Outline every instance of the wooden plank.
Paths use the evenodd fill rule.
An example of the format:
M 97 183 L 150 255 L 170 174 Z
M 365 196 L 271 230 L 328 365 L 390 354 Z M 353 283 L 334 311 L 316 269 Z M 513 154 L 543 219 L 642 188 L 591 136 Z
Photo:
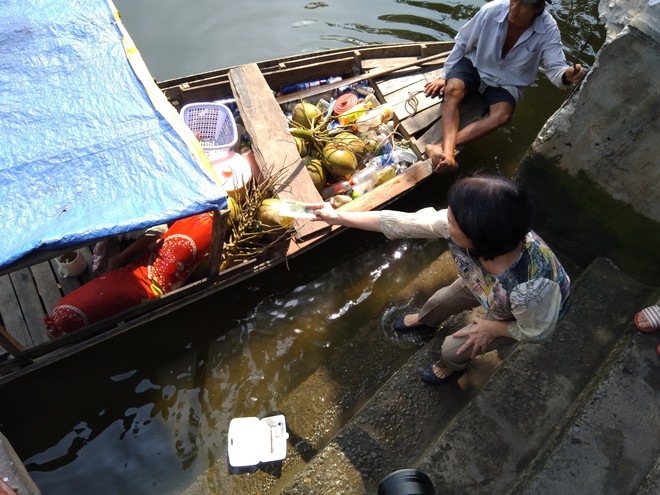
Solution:
M 26 348 L 31 346 L 31 341 L 27 327 L 22 314 L 19 302 L 16 295 L 9 275 L 0 276 L 0 315 L 8 333 L 24 347 Z
M 93 254 L 91 246 L 85 246 L 78 249 L 79 254 L 85 259 L 87 266 L 86 270 L 79 276 L 80 281 L 81 285 L 90 281 L 92 278 Z
M 30 338 L 29 347 L 49 341 L 46 331 L 46 327 L 43 321 L 45 314 L 43 306 L 29 268 L 25 268 L 9 274 L 22 311 L 24 320 L 27 326 Z
M 64 294 L 67 294 L 80 287 L 81 285 L 80 281 L 78 277 L 65 277 L 61 274 L 59 272 L 57 263 L 55 259 L 49 261 L 50 263 L 59 285 Z
M 323 201 L 314 185 L 297 150 L 296 144 L 288 129 L 288 122 L 256 64 L 249 64 L 230 70 L 230 80 L 234 95 L 246 129 L 252 139 L 252 151 L 264 177 L 281 174 L 285 177 L 282 189 L 276 195 L 283 199 L 293 199 L 313 203 Z M 297 233 L 302 237 L 323 229 L 322 222 L 306 222 L 297 220 L 296 225 Z
M 352 84 L 366 80 L 379 78 L 395 71 L 406 69 L 414 65 L 421 65 L 447 56 L 450 52 L 444 52 L 424 58 L 421 58 L 408 64 L 404 64 L 396 67 L 390 67 L 381 70 L 377 70 L 323 86 L 324 87 L 317 87 L 289 95 L 284 95 L 277 98 L 277 102 L 281 104 L 300 99 L 305 99 L 320 93 L 336 89 L 346 85 Z
M 218 210 L 213 213 L 212 235 L 209 259 L 209 265 L 208 282 L 212 283 L 218 278 L 220 270 L 220 261 L 227 229 L 228 225 L 228 220 L 230 212 L 228 209 L 224 210 Z
M 45 308 L 46 313 L 50 314 L 63 295 L 50 263 L 46 261 L 38 264 L 31 267 L 32 274 L 39 294 Z
M 420 86 L 417 90 L 423 90 L 424 86 L 427 82 L 431 81 L 440 76 L 442 70 L 441 68 L 425 72 L 423 71 L 416 71 L 405 77 L 390 77 L 377 80 L 377 86 L 384 96 L 400 91 L 404 88 L 411 85 L 416 84 Z
M 0 345 L 11 354 L 15 356 L 26 350 L 25 347 L 19 342 L 6 330 L 4 326 L 0 324 Z
M 472 95 L 462 102 L 459 108 L 459 113 L 460 117 L 459 124 L 459 128 L 463 128 L 471 122 L 479 119 L 486 115 L 488 109 L 483 99 L 480 95 Z M 423 152 L 426 144 L 434 144 L 440 142 L 442 137 L 442 121 L 439 120 L 421 136 L 414 140 L 416 146 Z

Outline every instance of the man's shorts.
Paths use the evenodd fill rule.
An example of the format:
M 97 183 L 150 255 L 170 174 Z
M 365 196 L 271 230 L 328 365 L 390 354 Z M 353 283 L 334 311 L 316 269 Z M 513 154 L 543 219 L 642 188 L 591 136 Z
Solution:
M 476 68 L 473 65 L 470 59 L 462 57 L 446 75 L 446 80 L 453 78 L 461 79 L 464 83 L 466 88 L 466 94 L 479 91 L 481 84 L 481 79 Z M 516 106 L 516 101 L 512 94 L 505 89 L 500 87 L 486 86 L 482 94 L 485 102 L 488 106 L 501 102 L 506 102 L 511 104 L 515 110 Z

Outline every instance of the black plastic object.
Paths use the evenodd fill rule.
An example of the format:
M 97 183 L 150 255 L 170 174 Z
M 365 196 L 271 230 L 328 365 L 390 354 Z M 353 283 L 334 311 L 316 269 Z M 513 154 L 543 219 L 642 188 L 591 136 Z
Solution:
M 432 482 L 428 475 L 418 470 L 410 469 L 402 469 L 391 473 L 381 480 L 378 486 L 378 495 L 435 495 L 435 490 Z

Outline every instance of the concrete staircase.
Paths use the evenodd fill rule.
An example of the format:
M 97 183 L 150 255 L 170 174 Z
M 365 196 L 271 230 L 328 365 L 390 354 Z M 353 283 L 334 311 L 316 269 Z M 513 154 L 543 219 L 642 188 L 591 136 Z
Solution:
M 573 281 L 573 306 L 567 317 L 559 323 L 552 341 L 538 345 L 518 345 L 506 357 L 491 353 L 481 357 L 459 380 L 439 387 L 426 385 L 419 378 L 422 369 L 436 357 L 445 334 L 461 327 L 469 314 L 451 319 L 430 341 L 421 336 L 394 345 L 376 329 L 382 322 L 360 330 L 327 368 L 320 369 L 294 391 L 280 407 L 286 416 L 291 436 L 288 456 L 282 464 L 261 467 L 240 473 L 229 471 L 224 458 L 185 494 L 219 493 L 228 494 L 376 494 L 379 481 L 393 470 L 416 467 L 429 475 L 438 494 L 643 494 L 660 493 L 660 372 L 656 350 L 660 335 L 636 332 L 631 318 L 649 299 L 652 289 L 630 278 L 605 258 L 598 258 Z

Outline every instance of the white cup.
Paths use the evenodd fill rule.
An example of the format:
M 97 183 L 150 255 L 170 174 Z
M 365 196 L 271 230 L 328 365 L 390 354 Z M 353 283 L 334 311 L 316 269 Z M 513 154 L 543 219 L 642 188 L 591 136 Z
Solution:
M 77 251 L 72 251 L 56 257 L 56 261 L 58 265 L 58 271 L 61 277 L 65 278 L 79 276 L 87 269 L 87 263 L 84 257 Z

